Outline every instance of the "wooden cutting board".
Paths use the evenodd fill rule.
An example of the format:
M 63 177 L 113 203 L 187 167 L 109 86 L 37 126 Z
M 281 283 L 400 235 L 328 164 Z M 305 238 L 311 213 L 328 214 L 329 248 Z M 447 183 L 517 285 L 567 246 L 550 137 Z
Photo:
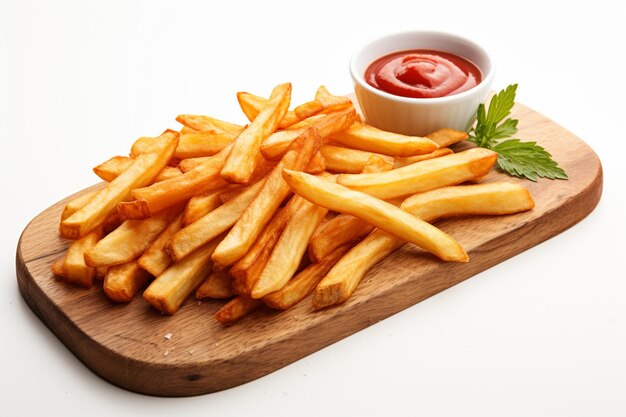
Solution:
M 125 305 L 109 302 L 99 284 L 88 290 L 67 285 L 56 280 L 50 271 L 50 263 L 63 254 L 69 242 L 58 235 L 60 213 L 67 198 L 47 209 L 30 222 L 22 234 L 17 250 L 16 267 L 19 289 L 30 307 L 70 350 L 93 371 L 107 380 L 132 391 L 161 396 L 186 396 L 212 392 L 235 386 L 265 375 L 423 300 L 521 252 L 563 231 L 587 216 L 599 201 L 602 190 L 602 170 L 600 162 L 593 150 L 572 134 L 543 116 L 524 106 L 516 105 L 514 115 L 520 119 L 519 138 L 537 141 L 549 151 L 570 176 L 568 181 L 539 180 L 535 183 L 513 179 L 494 170 L 485 181 L 503 180 L 520 182 L 529 188 L 537 204 L 533 211 L 502 217 L 476 217 L 442 221 L 437 225 L 456 238 L 470 254 L 470 263 L 444 263 L 408 244 L 374 268 L 366 275 L 354 295 L 343 305 L 317 312 L 312 311 L 310 299 L 283 313 L 262 308 L 232 327 L 223 327 L 211 317 L 223 302 L 188 300 L 178 313 L 170 317 L 162 315 L 139 297 Z

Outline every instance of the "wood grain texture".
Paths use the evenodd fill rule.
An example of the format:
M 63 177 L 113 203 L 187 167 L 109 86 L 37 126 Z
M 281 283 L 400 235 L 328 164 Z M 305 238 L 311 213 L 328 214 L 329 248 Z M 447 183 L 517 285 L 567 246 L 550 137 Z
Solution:
M 374 268 L 367 274 L 352 297 L 343 305 L 313 313 L 310 299 L 283 313 L 262 308 L 232 327 L 222 327 L 212 316 L 223 302 L 188 300 L 178 313 L 170 317 L 161 315 L 139 297 L 129 304 L 115 304 L 107 299 L 99 285 L 87 290 L 58 282 L 50 271 L 50 264 L 64 252 L 69 242 L 58 235 L 58 222 L 65 199 L 42 212 L 25 229 L 18 244 L 16 266 L 19 289 L 30 307 L 70 350 L 98 375 L 115 384 L 133 391 L 159 396 L 187 396 L 217 391 L 244 383 L 276 370 L 458 283 L 561 232 L 578 222 L 594 209 L 602 194 L 602 170 L 600 162 L 592 149 L 565 129 L 526 107 L 517 104 L 513 113 L 520 121 L 520 138 L 537 141 L 550 152 L 571 177 L 569 181 L 540 180 L 536 183 L 524 181 L 536 201 L 536 208 L 529 212 L 503 217 L 476 217 L 442 221 L 437 225 L 457 239 L 470 255 L 470 263 L 444 263 L 410 245 L 406 245 Z M 506 180 L 519 181 L 494 171 L 484 181 Z M 163 336 L 172 333 L 170 341 Z

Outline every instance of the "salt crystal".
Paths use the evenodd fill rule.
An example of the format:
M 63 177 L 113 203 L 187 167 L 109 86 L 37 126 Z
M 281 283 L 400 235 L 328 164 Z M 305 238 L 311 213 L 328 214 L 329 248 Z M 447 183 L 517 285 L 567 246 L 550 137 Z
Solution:
M 168 333 L 164 335 L 164 337 L 165 339 L 170 340 L 172 338 L 173 334 L 172 333 Z
M 168 356 L 169 352 L 169 350 L 165 350 L 165 351 L 163 355 L 164 357 Z

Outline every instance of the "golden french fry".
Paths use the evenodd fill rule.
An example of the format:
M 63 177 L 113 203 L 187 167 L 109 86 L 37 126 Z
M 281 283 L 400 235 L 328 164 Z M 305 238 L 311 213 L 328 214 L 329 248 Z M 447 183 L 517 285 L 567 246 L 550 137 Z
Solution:
M 280 162 L 268 176 L 262 189 L 250 205 L 243 213 L 226 237 L 216 249 L 212 259 L 217 263 L 224 266 L 232 264 L 243 257 L 277 210 L 280 204 L 290 192 L 289 187 L 281 175 L 283 168 L 302 170 L 318 150 L 321 143 L 320 135 L 315 128 L 309 128 L 306 133 L 296 140 Z
M 438 145 L 433 141 L 427 138 L 414 136 L 408 136 L 381 130 L 366 124 L 357 122 L 347 129 L 332 135 L 332 140 L 346 146 L 356 149 L 384 154 L 394 156 L 411 156 L 424 154 L 432 152 L 438 148 Z
M 186 201 L 195 195 L 226 186 L 219 173 L 224 164 L 232 146 L 231 144 L 202 164 L 178 177 L 156 183 L 146 187 L 134 189 L 131 193 L 135 200 L 120 203 L 117 208 L 121 216 L 125 219 L 141 219 L 146 218 L 165 209 Z
M 358 240 L 364 237 L 372 231 L 374 227 L 368 223 L 358 218 L 348 214 L 339 214 L 327 222 L 320 225 L 316 230 L 311 238 L 308 251 L 310 259 L 314 261 L 319 261 L 331 253 L 344 244 Z M 381 155 L 372 154 L 363 168 L 363 173 L 384 172 L 393 168 L 393 161 Z
M 529 210 L 534 207 L 534 202 L 525 187 L 510 183 L 489 183 L 465 186 L 453 186 L 433 190 L 410 197 L 402 203 L 402 208 L 417 217 L 427 221 L 433 221 L 440 218 L 468 215 L 496 215 L 511 214 Z M 336 264 L 318 286 L 315 292 L 313 303 L 315 309 L 327 307 L 347 300 L 367 271 L 394 251 L 403 245 L 403 241 L 381 230 L 375 230 Z
M 102 236 L 102 228 L 98 227 L 80 238 L 72 242 L 68 248 L 65 258 L 63 269 L 65 273 L 64 277 L 67 282 L 88 288 L 92 287 L 95 272 L 93 267 L 86 264 L 84 255 L 89 249 L 93 248 Z
M 212 156 L 205 156 L 201 157 L 187 158 L 181 160 L 179 163 L 178 168 L 182 173 L 184 173 L 193 169 L 210 160 Z
M 165 250 L 166 245 L 174 235 L 177 232 L 181 229 L 182 214 L 179 214 L 151 244 L 139 258 L 137 262 L 141 267 L 155 277 L 160 275 L 172 264 L 172 260 Z
M 427 154 L 408 157 L 396 157 L 395 159 L 394 168 L 400 168 L 414 163 L 436 158 L 454 153 L 451 149 L 447 148 L 441 148 Z
M 240 295 L 250 295 L 253 287 L 264 268 L 286 225 L 291 217 L 301 206 L 305 201 L 300 198 L 291 198 L 289 202 L 273 216 L 271 220 L 263 230 L 252 246 L 244 256 L 232 266 L 229 273 L 233 280 L 233 287 L 236 293 Z
M 534 206 L 534 202 L 528 190 L 522 186 L 508 182 L 497 182 L 491 183 L 445 187 L 414 195 L 408 198 L 402 203 L 401 208 L 415 216 L 428 222 L 447 217 L 457 217 L 467 215 L 500 215 L 517 213 L 523 211 L 531 210 Z
M 299 210 L 293 214 L 272 252 L 253 288 L 251 294 L 252 298 L 259 299 L 272 292 L 280 290 L 293 276 L 297 270 L 306 251 L 307 245 L 311 236 L 328 212 L 326 208 L 318 206 L 308 202 L 304 202 Z
M 237 296 L 231 300 L 215 313 L 215 317 L 217 321 L 224 325 L 229 325 L 234 323 L 255 310 L 263 304 L 262 300 L 257 300 L 242 296 Z
M 220 133 L 241 131 L 244 127 L 240 125 L 227 122 L 214 118 L 208 116 L 183 114 L 176 117 L 176 120 L 183 125 L 196 131 L 212 131 Z
M 231 227 L 238 221 L 242 214 L 256 197 L 263 186 L 265 181 L 262 180 L 247 188 L 236 197 L 213 210 L 201 218 L 183 228 L 173 236 L 166 249 L 171 258 L 175 261 L 179 261 L 204 245 Z
M 179 131 L 181 135 L 183 134 L 190 133 L 194 133 L 199 131 L 188 126 L 183 126 Z
M 308 266 L 294 277 L 283 287 L 279 290 L 263 297 L 264 303 L 274 309 L 285 310 L 291 308 L 312 293 L 318 284 L 330 270 L 344 255 L 351 248 L 351 244 L 345 244 L 337 248 L 319 261 Z
M 190 199 L 189 200 L 183 212 L 182 223 L 183 227 L 188 226 L 205 215 L 217 208 L 222 204 L 221 194 L 225 192 L 224 188 L 221 189 L 213 190 L 195 196 Z
M 244 92 L 237 93 L 237 98 L 241 108 L 250 122 L 254 121 L 258 114 L 267 103 L 268 100 L 259 96 Z M 279 124 L 277 128 L 284 129 L 300 121 L 293 111 L 287 111 L 285 115 Z
M 314 120 L 312 123 L 309 119 L 305 119 L 300 127 L 292 126 L 291 129 L 298 131 L 302 128 L 315 127 L 319 132 L 322 138 L 326 138 L 349 127 L 355 121 L 357 116 L 354 107 L 349 107 L 327 115 L 323 115 L 313 116 Z M 285 153 L 294 139 L 293 135 L 280 132 L 276 132 L 265 140 L 260 148 L 262 155 L 267 159 L 278 159 Z
M 87 192 L 76 197 L 67 203 L 66 204 L 63 211 L 62 210 L 61 220 L 64 220 L 70 216 L 84 206 L 97 194 L 99 190 L 93 190 L 88 192 Z
M 132 165 L 134 159 L 122 156 L 115 156 L 93 168 L 95 174 L 102 179 L 109 182 L 113 180 Z M 154 180 L 156 182 L 175 177 L 181 175 L 182 173 L 178 168 L 166 166 L 157 175 Z
M 157 277 L 143 293 L 144 299 L 159 310 L 167 314 L 174 314 L 189 296 L 202 282 L 210 272 L 212 268 L 211 255 L 222 237 L 218 237 L 213 241 L 179 262 L 172 264 L 167 270 Z
M 386 172 L 366 174 L 343 174 L 339 176 L 337 182 L 351 189 L 363 192 L 382 199 L 389 199 L 425 191 L 445 186 L 460 184 L 466 181 L 478 179 L 487 174 L 497 159 L 497 153 L 484 148 L 473 148 L 465 151 L 419 162 Z
M 103 223 L 108 214 L 112 212 L 118 204 L 128 197 L 132 190 L 137 187 L 142 187 L 150 183 L 167 164 L 178 142 L 178 132 L 166 131 L 156 140 L 153 145 L 140 155 L 130 167 L 97 193 L 87 204 L 67 218 L 61 222 L 61 234 L 65 237 L 75 239 L 85 235 Z
M 322 104 L 324 110 L 331 108 L 334 108 L 342 106 L 347 106 L 353 104 L 348 97 L 342 96 L 335 96 L 329 93 L 326 87 L 322 85 L 318 89 L 315 95 L 315 99 Z
M 65 263 L 65 256 L 62 257 L 57 259 L 51 264 L 51 271 L 54 275 L 59 277 L 64 278 L 66 277 L 66 273 L 64 265 Z
M 220 299 L 233 297 L 235 294 L 233 291 L 232 280 L 227 270 L 214 268 L 207 278 L 203 282 L 197 290 L 195 295 L 197 299 L 212 298 L 216 298 Z
M 180 212 L 182 208 L 176 207 L 150 218 L 142 220 L 130 220 L 126 221 L 119 227 L 100 240 L 96 245 L 85 252 L 85 262 L 90 266 L 107 266 L 120 264 L 129 262 L 140 256 L 171 222 Z
M 429 134 L 426 137 L 438 144 L 440 148 L 444 148 L 467 139 L 470 136 L 465 132 L 456 130 L 448 128 L 443 128 Z
M 326 164 L 324 158 L 319 151 L 315 153 L 305 168 L 304 172 L 315 175 L 323 173 L 326 169 Z
M 238 134 L 238 131 L 217 132 L 215 131 L 201 131 L 197 132 L 181 134 L 179 138 L 179 143 L 174 153 L 173 158 L 177 160 L 199 157 L 211 156 L 217 153 L 234 141 Z M 131 157 L 135 158 L 152 143 L 153 138 L 147 137 L 142 137 L 135 141 L 131 149 Z
M 261 143 L 275 131 L 288 109 L 291 96 L 291 83 L 285 83 L 275 87 L 267 104 L 261 111 L 250 125 L 238 136 L 233 144 L 232 150 L 221 172 L 221 176 L 227 181 L 233 183 L 246 184 L 248 183 L 257 164 L 261 157 L 259 150 Z
M 375 155 L 379 156 L 389 163 L 393 163 L 395 157 L 363 151 L 332 145 L 324 145 L 319 149 L 326 162 L 327 169 L 333 171 L 341 173 L 350 173 L 354 174 L 361 173 L 367 162 L 371 156 Z
M 151 277 L 149 273 L 140 267 L 135 260 L 125 263 L 109 267 L 104 278 L 103 289 L 108 298 L 116 302 L 130 302 L 134 297 L 147 283 Z
M 461 246 L 450 236 L 433 226 L 412 216 L 394 205 L 361 192 L 351 190 L 341 185 L 330 182 L 305 173 L 283 169 L 283 176 L 293 191 L 315 204 L 339 212 L 353 215 L 400 238 L 413 243 L 443 260 L 449 261 L 468 262 L 468 256 Z
M 310 259 L 315 262 L 318 262 L 326 257 L 338 247 L 350 242 L 356 241 L 362 238 L 371 232 L 375 227 L 357 217 L 347 214 L 339 214 L 332 219 L 318 227 L 312 237 L 309 243 L 308 252 Z

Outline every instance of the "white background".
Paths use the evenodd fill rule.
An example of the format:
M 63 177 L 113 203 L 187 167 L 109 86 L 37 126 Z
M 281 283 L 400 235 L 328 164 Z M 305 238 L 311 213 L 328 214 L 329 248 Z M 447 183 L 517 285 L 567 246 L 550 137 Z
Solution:
M 87 1 L 23 2 L 0 0 L 0 183 L 1 189 L 0 250 L 0 415 L 14 416 L 39 414 L 72 416 L 177 415 L 488 415 L 626 415 L 626 274 L 623 269 L 626 198 L 624 172 L 626 76 L 624 13 L 606 2 L 546 2 L 414 1 L 304 2 L 129 2 Z M 605 170 L 604 196 L 595 211 L 580 224 L 554 238 L 455 287 L 259 380 L 219 393 L 183 399 L 154 398 L 125 391 L 102 380 L 76 359 L 26 306 L 17 289 L 13 256 L 20 232 L 31 218 L 58 200 L 97 181 L 90 168 L 112 155 L 126 153 L 135 138 L 175 126 L 176 114 L 197 112 L 243 123 L 234 92 L 245 90 L 266 96 L 276 83 L 293 81 L 295 103 L 307 100 L 321 83 L 337 94 L 352 90 L 346 63 L 357 47 L 372 37 L 407 29 L 437 29 L 469 36 L 489 49 L 497 63 L 496 90 L 518 81 L 518 100 L 558 122 L 589 143 L 599 154 Z

